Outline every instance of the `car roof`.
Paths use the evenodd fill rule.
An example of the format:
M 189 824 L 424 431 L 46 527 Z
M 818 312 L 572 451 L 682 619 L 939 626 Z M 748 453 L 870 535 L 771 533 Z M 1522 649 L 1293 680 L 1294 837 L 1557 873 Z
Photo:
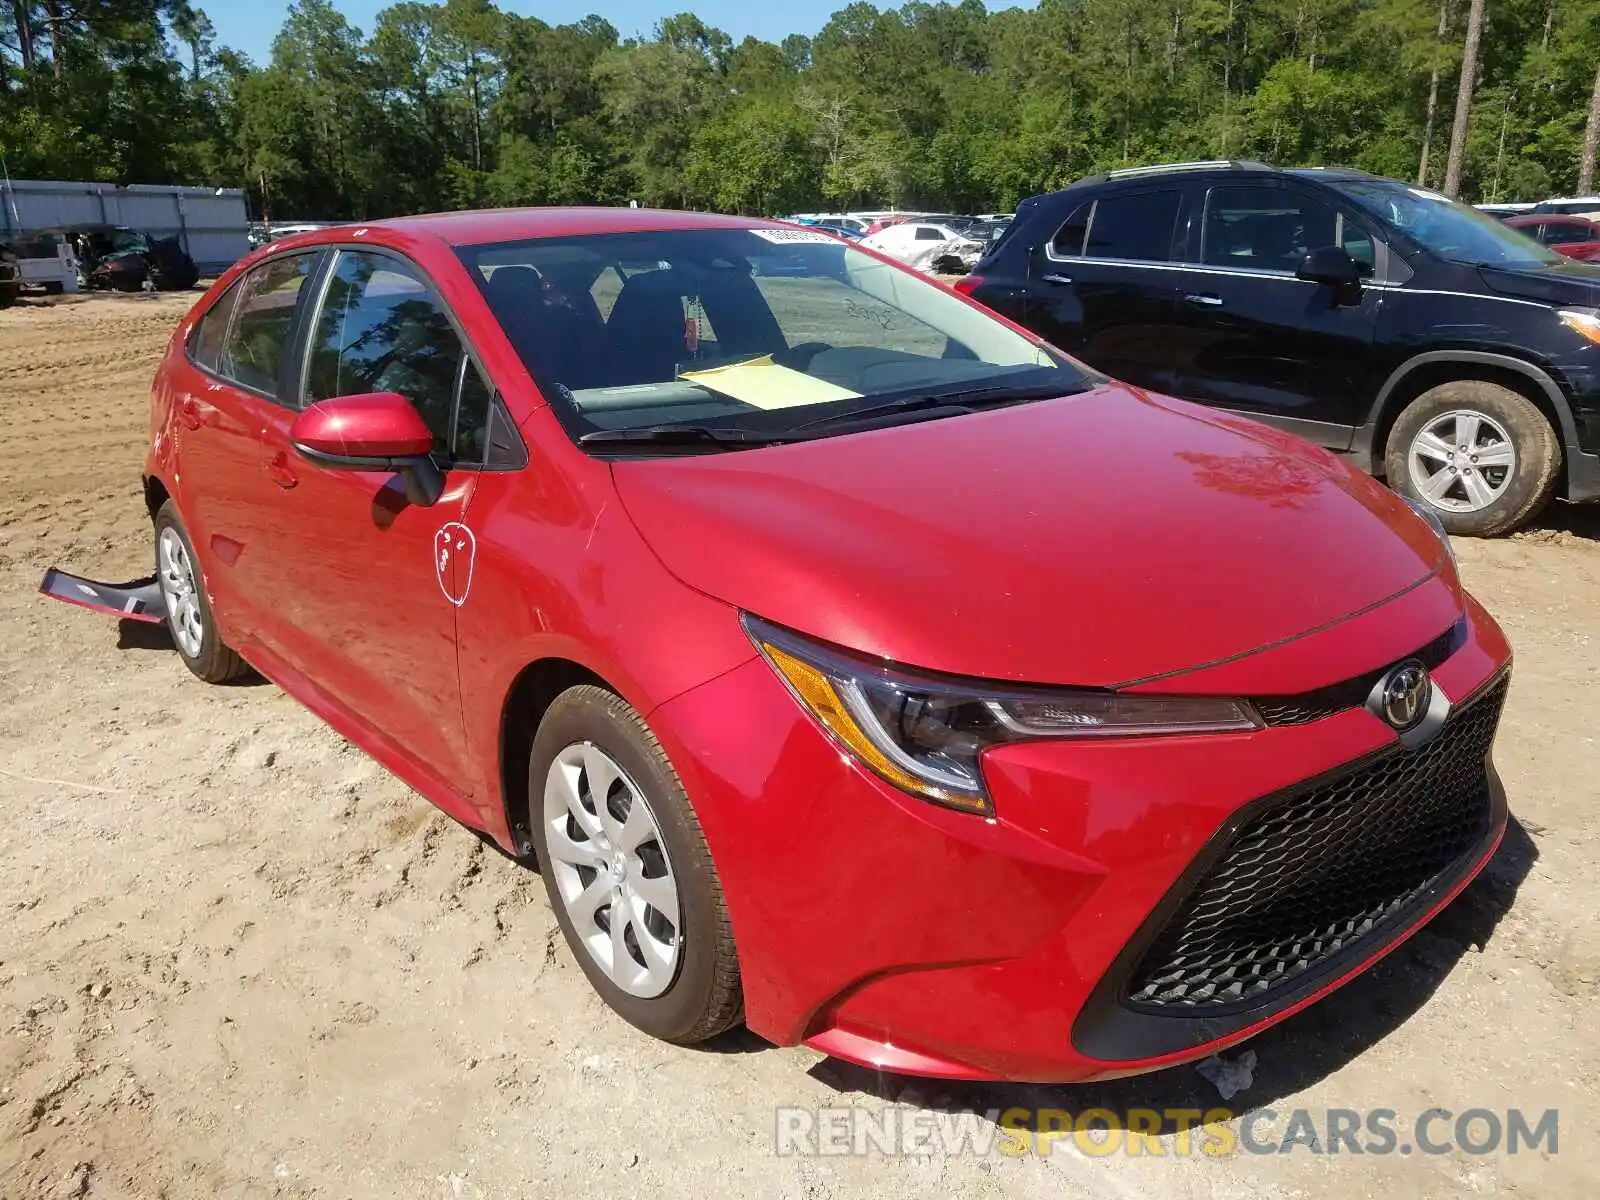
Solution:
M 745 229 L 793 227 L 777 221 L 692 212 L 647 209 L 588 207 L 474 210 L 410 216 L 369 223 L 407 235 L 433 236 L 454 247 L 554 237 L 702 229 Z M 342 236 L 338 230 L 327 230 L 331 238 Z

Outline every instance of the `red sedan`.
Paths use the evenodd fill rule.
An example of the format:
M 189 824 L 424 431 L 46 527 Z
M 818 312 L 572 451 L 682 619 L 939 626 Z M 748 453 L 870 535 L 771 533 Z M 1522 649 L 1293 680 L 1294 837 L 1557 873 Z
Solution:
M 1535 240 L 1567 257 L 1582 261 L 1600 262 L 1600 222 L 1583 217 L 1543 214 L 1527 214 L 1506 219 L 1503 224 L 1520 230 Z
M 164 614 L 185 663 L 213 683 L 256 667 L 455 818 L 539 866 L 572 953 L 606 1003 L 643 1030 L 679 1043 L 701 1042 L 742 1020 L 758 1034 L 887 1070 L 953 1077 L 1082 1081 L 1202 1057 L 1284 1018 L 1371 966 L 1451 899 L 1495 852 L 1507 811 L 1489 756 L 1509 678 L 1507 640 L 1462 587 L 1442 533 L 1392 493 L 1322 451 L 1265 427 L 1108 381 L 952 291 L 823 233 L 732 217 L 584 209 L 463 213 L 336 228 L 272 243 L 225 275 L 179 327 L 155 381 L 146 485 Z

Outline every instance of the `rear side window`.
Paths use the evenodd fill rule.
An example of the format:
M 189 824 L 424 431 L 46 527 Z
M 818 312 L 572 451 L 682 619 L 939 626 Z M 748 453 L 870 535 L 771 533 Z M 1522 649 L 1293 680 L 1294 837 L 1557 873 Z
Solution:
M 1286 189 L 1255 186 L 1213 187 L 1208 198 L 1204 230 L 1203 261 L 1209 265 L 1286 272 L 1294 272 L 1310 250 L 1339 244 L 1337 215 L 1334 207 Z M 1344 244 L 1360 262 L 1360 231 L 1352 227 L 1351 236 Z M 1366 256 L 1370 262 L 1370 244 Z
M 937 228 L 925 226 L 918 226 L 915 233 L 915 241 L 940 241 L 947 240 L 944 234 Z
M 1085 241 L 1095 203 L 1091 201 L 1082 204 L 1071 214 L 1056 234 L 1051 243 L 1051 252 L 1058 257 L 1077 257 L 1083 254 Z
M 1587 226 L 1574 222 L 1550 222 L 1543 225 L 1539 240 L 1546 245 L 1559 245 L 1590 240 L 1592 234 Z
M 310 342 L 306 378 L 307 400 L 316 401 L 340 396 L 390 391 L 403 395 L 413 404 L 434 435 L 434 453 L 454 460 L 476 463 L 484 462 L 491 393 L 432 289 L 412 267 L 388 256 L 364 252 L 341 251 L 321 304 Z
M 227 290 L 205 313 L 190 336 L 189 346 L 191 358 L 195 363 L 212 371 L 218 371 L 229 327 L 230 321 L 241 291 L 241 285 L 236 283 Z
M 216 366 L 217 373 L 245 387 L 275 396 L 292 331 L 300 291 L 317 258 L 316 251 L 274 258 L 253 269 L 237 287 L 236 311 Z
M 1096 203 L 1088 232 L 1085 255 L 1091 257 L 1149 261 L 1167 261 L 1171 256 L 1173 234 L 1181 202 L 1181 193 L 1177 190 L 1158 190 L 1100 198 Z

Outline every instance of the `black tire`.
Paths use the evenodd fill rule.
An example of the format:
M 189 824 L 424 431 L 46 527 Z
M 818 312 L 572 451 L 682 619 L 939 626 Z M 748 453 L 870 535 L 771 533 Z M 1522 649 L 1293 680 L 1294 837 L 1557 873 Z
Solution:
M 574 958 L 602 999 L 625 1020 L 652 1036 L 681 1045 L 696 1045 L 725 1031 L 742 1020 L 743 1001 L 737 955 L 720 883 L 701 828 L 677 775 L 650 729 L 630 705 L 603 687 L 582 684 L 557 696 L 539 725 L 531 750 L 529 776 L 529 824 L 550 903 Z M 618 763 L 644 795 L 659 828 L 678 885 L 681 925 L 676 977 L 664 993 L 648 1000 L 625 992 L 609 978 L 578 939 L 551 865 L 543 807 L 545 782 L 553 761 L 564 749 L 587 741 Z
M 1481 380 L 1459 380 L 1437 386 L 1416 397 L 1399 416 L 1388 437 L 1384 463 L 1387 481 L 1396 492 L 1430 506 L 1450 533 L 1467 536 L 1490 537 L 1511 533 L 1538 514 L 1554 494 L 1562 464 L 1562 449 L 1555 431 L 1540 409 L 1524 395 L 1502 385 Z M 1516 459 L 1503 490 L 1490 504 L 1469 513 L 1435 504 L 1420 493 L 1409 467 L 1409 453 L 1415 439 L 1436 419 L 1457 410 L 1487 417 L 1506 431 Z
M 250 669 L 240 655 L 220 639 L 206 592 L 198 559 L 173 502 L 169 500 L 162 505 L 155 518 L 154 535 L 158 579 L 163 571 L 161 545 L 162 531 L 171 530 L 181 542 L 191 567 L 202 631 L 197 652 L 190 654 L 178 632 L 176 614 L 168 611 L 167 625 L 180 658 L 194 675 L 207 683 L 220 684 L 232 682 L 249 673 Z
M 59 281 L 46 282 L 41 285 L 44 292 L 49 295 L 59 295 L 65 293 L 65 284 Z

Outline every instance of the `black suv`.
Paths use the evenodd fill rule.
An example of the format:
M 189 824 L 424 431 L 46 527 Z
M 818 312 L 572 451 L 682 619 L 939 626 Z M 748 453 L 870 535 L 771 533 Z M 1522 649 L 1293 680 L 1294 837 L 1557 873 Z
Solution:
M 1533 516 L 1553 494 L 1575 501 L 1600 499 L 1600 267 L 1566 259 L 1482 213 L 1408 184 L 1341 169 L 1278 169 L 1250 162 L 1209 162 L 1113 171 L 1024 202 L 1008 231 L 958 288 L 1106 373 L 1138 386 L 1238 412 L 1345 453 L 1405 495 L 1428 502 L 1451 532 L 1484 535 L 1507 532 Z

